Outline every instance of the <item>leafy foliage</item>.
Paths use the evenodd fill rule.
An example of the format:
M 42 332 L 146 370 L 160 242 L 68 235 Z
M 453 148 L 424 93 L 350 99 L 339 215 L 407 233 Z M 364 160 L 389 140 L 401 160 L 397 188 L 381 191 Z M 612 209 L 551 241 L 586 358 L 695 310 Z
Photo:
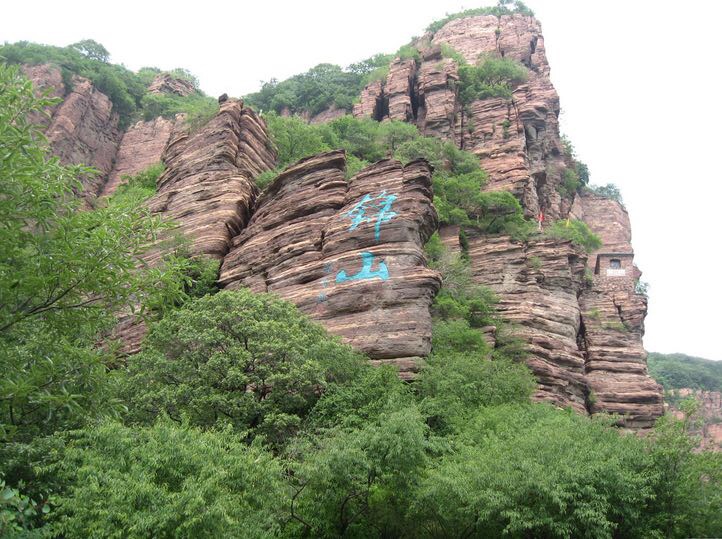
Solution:
M 358 367 L 358 357 L 347 347 L 330 338 L 323 329 L 300 314 L 294 306 L 268 295 L 255 295 L 245 290 L 203 297 L 169 313 L 153 327 L 143 346 L 143 351 L 131 361 L 124 395 L 130 407 L 130 421 L 149 424 L 162 412 L 177 421 L 186 416 L 191 424 L 205 427 L 230 424 L 240 433 L 252 438 L 258 434 L 264 435 L 270 443 L 281 444 L 297 430 L 327 384 L 344 379 Z
M 339 66 L 331 64 L 319 64 L 305 73 L 294 76 L 284 81 L 280 82 L 275 79 L 262 83 L 261 91 L 245 96 L 246 103 L 259 110 L 281 112 L 285 110 L 292 113 L 305 113 L 315 115 L 333 105 L 337 108 L 350 111 L 353 103 L 369 79 L 379 69 L 387 66 L 392 59 L 389 55 L 380 54 L 352 65 L 344 70 Z
M 583 248 L 589 253 L 602 246 L 600 238 L 592 232 L 590 228 L 582 221 L 569 219 L 555 222 L 545 230 L 545 235 L 551 238 L 571 241 L 577 245 Z
M 136 268 L 138 257 L 164 225 L 131 197 L 92 211 L 78 211 L 81 202 L 74 194 L 79 187 L 78 173 L 93 173 L 82 167 L 63 167 L 38 144 L 41 134 L 25 118 L 30 112 L 42 110 L 50 101 L 35 97 L 31 85 L 21 77 L 17 68 L 0 66 L 0 145 L 5 149 L 0 160 L 0 175 L 4 178 L 0 188 L 0 336 L 0 354 L 4 374 L 0 386 L 0 438 L 28 440 L 37 434 L 78 425 L 118 404 L 109 394 L 104 352 L 95 348 L 98 337 L 113 322 L 115 312 L 134 298 L 142 302 L 156 294 L 155 283 L 175 278 L 173 267 L 155 271 L 153 276 Z
M 664 354 L 651 352 L 648 357 L 648 367 L 651 376 L 667 390 L 686 388 L 699 389 L 709 391 L 722 391 L 722 362 L 709 360 L 682 354 Z
M 445 537 L 445 530 L 462 530 L 470 536 L 486 537 L 513 536 L 558 537 L 608 537 L 614 532 L 624 534 L 642 522 L 642 511 L 651 493 L 645 470 L 645 456 L 639 441 L 632 436 L 621 436 L 602 422 L 590 421 L 571 412 L 561 412 L 543 405 L 508 404 L 480 409 L 458 438 L 458 449 L 442 459 L 425 477 L 416 494 L 411 510 L 411 522 L 416 522 L 418 537 Z
M 111 421 L 71 435 L 71 441 L 56 471 L 71 487 L 56 499 L 60 508 L 52 516 L 51 527 L 55 533 L 68 537 L 96 536 L 105 537 L 145 537 L 152 536 L 195 537 L 245 537 L 264 538 L 278 534 L 285 514 L 287 488 L 284 484 L 281 463 L 260 447 L 243 445 L 231 431 L 205 432 L 163 418 L 150 427 L 130 428 Z
M 513 85 L 526 81 L 527 77 L 527 69 L 522 65 L 514 60 L 507 58 L 487 57 L 480 60 L 479 65 L 472 65 L 464 64 L 459 66 L 459 97 L 461 102 L 466 104 L 478 99 L 485 99 L 496 97 L 511 99 Z
M 623 200 L 620 189 L 614 184 L 610 183 L 603 186 L 592 185 L 588 187 L 591 192 L 599 196 L 613 200 L 623 205 Z

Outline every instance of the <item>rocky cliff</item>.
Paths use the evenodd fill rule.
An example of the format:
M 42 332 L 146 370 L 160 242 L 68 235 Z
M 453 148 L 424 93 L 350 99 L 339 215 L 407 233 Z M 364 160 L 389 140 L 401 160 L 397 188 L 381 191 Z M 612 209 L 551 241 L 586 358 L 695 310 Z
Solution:
M 439 275 L 425 267 L 423 246 L 437 226 L 431 195 L 431 169 L 425 161 L 412 162 L 405 166 L 394 160 L 381 161 L 361 171 L 348 182 L 344 179 L 345 155 L 341 150 L 300 161 L 275 179 L 259 199 L 249 226 L 235 238 L 221 269 L 220 284 L 227 288 L 246 286 L 258 292 L 273 292 L 289 300 L 377 362 L 397 364 L 403 376 L 411 376 L 418 367 L 420 358 L 429 354 L 431 344 L 431 319 L 429 307 L 440 284 Z
M 567 243 L 548 240 L 519 242 L 505 236 L 484 236 L 468 231 L 468 253 L 475 281 L 494 290 L 500 299 L 499 312 L 528 344 L 529 364 L 540 382 L 536 398 L 590 413 L 609 412 L 624 415 L 624 425 L 641 428 L 650 426 L 663 411 L 661 387 L 648 376 L 642 339 L 647 308 L 646 296 L 637 293 L 636 284 L 641 274 L 633 263 L 630 220 L 625 209 L 618 202 L 588 193 L 578 194 L 573 201 L 561 194 L 562 173 L 567 165 L 559 131 L 559 98 L 550 80 L 541 27 L 536 19 L 519 14 L 500 16 L 486 15 L 452 20 L 432 35 L 428 34 L 417 41 L 421 58 L 392 61 L 386 80 L 373 82 L 361 93 L 354 115 L 414 122 L 422 132 L 451 140 L 478 156 L 490 179 L 485 189 L 510 191 L 519 199 L 527 216 L 544 215 L 545 222 L 568 218 L 584 220 L 602 241 L 602 247 L 587 256 Z M 511 99 L 489 98 L 461 104 L 458 89 L 458 63 L 441 53 L 450 48 L 471 65 L 486 56 L 515 59 L 528 69 L 527 81 L 514 85 Z M 441 232 L 447 246 L 458 246 L 458 228 L 452 227 Z
M 162 158 L 166 168 L 148 205 L 154 212 L 172 218 L 190 242 L 191 252 L 220 260 L 220 286 L 273 292 L 291 301 L 377 362 L 397 364 L 403 377 L 411 378 L 431 349 L 430 305 L 440 285 L 439 275 L 427 268 L 422 246 L 438 226 L 432 201 L 431 168 L 425 161 L 379 161 L 345 180 L 345 153 L 335 151 L 306 158 L 286 169 L 260 194 L 253 181 L 257 174 L 274 168 L 276 155 L 263 120 L 239 100 L 225 100 L 215 118 L 192 134 L 179 121 L 159 119 L 134 124 L 122 137 L 107 99 L 84 80 L 75 79 L 72 93 L 66 96 L 54 69 L 40 66 L 28 75 L 65 98 L 53 111 L 47 130 L 55 151 L 67 162 L 85 161 L 101 170 L 101 184 L 88 187 L 93 193 L 112 193 L 124 174 L 134 173 Z M 536 398 L 584 413 L 614 413 L 623 415 L 622 424 L 635 428 L 648 427 L 663 412 L 661 388 L 648 376 L 642 340 L 647 303 L 635 286 L 641 273 L 634 267 L 629 216 L 618 202 L 583 192 L 573 199 L 560 188 L 566 163 L 558 125 L 559 99 L 550 80 L 541 27 L 534 18 L 518 15 L 459 18 L 417 41 L 419 58 L 397 58 L 391 63 L 387 77 L 368 84 L 353 108 L 353 115 L 413 122 L 423 133 L 445 139 L 475 153 L 490 177 L 485 189 L 509 191 L 519 199 L 528 218 L 544 214 L 545 222 L 573 217 L 584 221 L 602 238 L 602 247 L 589 255 L 568 242 L 538 236 L 524 241 L 467 230 L 463 247 L 458 226 L 441 229 L 442 240 L 453 249 L 466 251 L 475 281 L 492 289 L 499 298 L 498 311 L 527 345 L 529 365 L 539 382 Z M 459 67 L 455 59 L 444 57 L 450 46 L 471 65 L 483 54 L 515 59 L 528 69 L 527 81 L 514 85 L 511 99 L 497 97 L 462 103 L 458 95 Z M 126 319 L 118 330 L 129 352 L 136 351 L 144 330 L 135 320 Z M 155 81 L 154 91 L 182 94 L 186 86 L 164 78 Z M 332 119 L 342 112 L 333 108 L 305 120 L 316 122 Z M 165 252 L 159 247 L 150 253 L 147 261 L 153 265 Z M 487 328 L 486 339 L 494 344 L 494 328 Z

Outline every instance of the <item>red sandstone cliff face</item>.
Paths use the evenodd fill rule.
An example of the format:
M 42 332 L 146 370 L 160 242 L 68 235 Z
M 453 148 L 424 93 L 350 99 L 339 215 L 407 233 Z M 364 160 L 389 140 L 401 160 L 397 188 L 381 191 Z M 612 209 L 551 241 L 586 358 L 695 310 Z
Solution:
M 123 177 L 136 175 L 154 164 L 161 162 L 162 155 L 170 139 L 177 122 L 182 122 L 182 118 L 172 120 L 159 117 L 151 121 L 142 121 L 130 126 L 121 139 L 116 156 L 113 168 L 101 192 L 102 196 L 111 196 L 123 181 Z
M 219 281 L 226 288 L 245 286 L 260 292 L 272 292 L 295 303 L 304 311 L 378 363 L 390 363 L 398 366 L 403 377 L 410 377 L 431 349 L 431 319 L 429 307 L 440 284 L 439 275 L 426 268 L 423 245 L 436 227 L 436 214 L 431 203 L 431 169 L 424 161 L 417 161 L 404 166 L 393 160 L 381 161 L 363 170 L 348 182 L 344 179 L 345 155 L 341 150 L 303 160 L 283 172 L 262 194 L 248 227 L 233 240 L 233 247 L 224 259 Z
M 149 203 L 151 210 L 174 220 L 183 236 L 190 240 L 192 253 L 220 259 L 227 253 L 232 238 L 242 230 L 249 219 L 258 192 L 253 180 L 258 173 L 271 169 L 275 164 L 275 152 L 268 139 L 264 122 L 250 109 L 243 107 L 242 101 L 232 99 L 223 103 L 218 114 L 206 125 L 194 134 L 190 134 L 183 128 L 175 129 L 163 156 L 166 169 L 158 180 L 158 192 Z
M 81 77 L 73 77 L 71 90 L 66 93 L 59 68 L 47 65 L 24 66 L 23 71 L 38 90 L 47 89 L 53 97 L 63 98 L 61 102 L 47 110 L 49 118 L 37 118 L 38 122 L 46 127 L 45 131 L 52 151 L 64 164 L 85 164 L 98 170 L 99 174 L 84 181 L 85 195 L 89 200 L 99 194 L 112 168 L 121 135 L 118 125 L 118 118 L 112 109 L 112 103 L 106 95 L 94 88 L 90 81 Z
M 587 269 L 593 281 L 582 293 L 580 301 L 585 332 L 584 345 L 587 357 L 586 365 L 587 379 L 591 393 L 591 412 L 602 411 L 627 415 L 626 424 L 633 427 L 649 427 L 664 411 L 661 387 L 648 375 L 646 363 L 647 354 L 643 347 L 644 321 L 647 311 L 647 298 L 636 292 L 636 283 L 642 274 L 634 264 L 634 253 L 631 243 L 631 227 L 626 209 L 618 202 L 588 193 L 577 195 L 572 208 L 572 215 L 586 222 L 602 241 L 602 247 L 590 255 Z
M 565 216 L 569 208 L 557 191 L 563 174 L 564 163 L 558 125 L 559 98 L 549 78 L 549 71 L 540 24 L 535 19 L 520 15 L 498 17 L 490 15 L 453 20 L 431 37 L 427 36 L 419 42 L 422 58 L 420 62 L 398 59 L 392 63 L 386 80 L 373 82 L 363 91 L 353 113 L 357 116 L 403 120 L 415 123 L 424 134 L 445 138 L 478 155 L 490 179 L 487 189 L 511 191 L 522 201 L 527 216 L 537 216 L 541 210 L 548 218 L 557 219 Z M 515 87 L 512 100 L 496 98 L 475 101 L 462 108 L 457 92 L 458 72 L 455 61 L 441 56 L 440 45 L 450 45 L 472 65 L 483 55 L 496 55 L 517 60 L 528 68 L 528 81 Z

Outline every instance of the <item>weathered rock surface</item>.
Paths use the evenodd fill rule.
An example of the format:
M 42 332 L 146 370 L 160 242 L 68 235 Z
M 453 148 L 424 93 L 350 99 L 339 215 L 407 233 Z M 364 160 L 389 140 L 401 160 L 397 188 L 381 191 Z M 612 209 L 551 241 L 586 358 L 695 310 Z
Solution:
M 36 120 L 42 125 L 47 126 L 45 132 L 52 151 L 65 164 L 85 164 L 98 170 L 98 175 L 84 180 L 84 196 L 89 199 L 99 194 L 112 168 L 121 135 L 118 125 L 118 118 L 112 109 L 112 103 L 106 95 L 94 88 L 90 81 L 81 77 L 73 77 L 73 89 L 66 95 L 60 71 L 54 67 L 46 65 L 24 66 L 23 71 L 38 89 L 49 89 L 52 96 L 62 97 L 63 101 L 48 109 L 49 118 L 37 117 Z
M 537 378 L 539 384 L 535 398 L 586 413 L 585 399 L 587 392 L 584 355 L 578 344 L 580 333 L 580 307 L 577 299 L 582 285 L 586 257 L 569 243 L 546 239 L 522 243 L 516 242 L 507 236 L 473 236 L 469 237 L 468 253 L 475 282 L 493 289 L 499 299 L 497 309 L 502 318 L 513 325 L 513 332 L 527 343 L 528 358 L 527 363 Z
M 159 94 L 174 94 L 180 96 L 186 96 L 196 92 L 195 88 L 191 82 L 186 80 L 174 77 L 168 73 L 159 73 L 148 87 L 148 92 Z
M 384 110 L 387 117 L 393 120 L 406 121 L 412 121 L 415 116 L 413 98 L 416 73 L 416 62 L 412 59 L 395 59 L 389 67 L 389 71 L 384 90 L 388 111 Z
M 275 166 L 276 155 L 267 133 L 265 122 L 238 100 L 230 99 L 222 103 L 218 114 L 197 132 L 190 134 L 184 126 L 176 125 L 163 157 L 166 169 L 159 179 L 157 193 L 148 203 L 151 210 L 173 220 L 184 238 L 188 239 L 191 255 L 202 255 L 219 260 L 228 252 L 232 238 L 241 232 L 249 220 L 258 191 L 253 181 L 256 175 Z M 114 333 L 123 344 L 123 351 L 128 354 L 137 352 L 145 332 L 145 326 L 136 317 L 126 316 Z M 151 265 L 157 264 L 168 248 L 162 243 L 146 255 L 146 262 Z
M 431 321 L 429 306 L 440 284 L 438 273 L 426 268 L 423 245 L 436 227 L 436 214 L 431 203 L 431 171 L 426 161 L 416 161 L 404 166 L 394 160 L 384 160 L 364 169 L 348 182 L 344 179 L 345 155 L 341 150 L 302 160 L 285 171 L 265 190 L 246 229 L 237 237 L 221 268 L 220 283 L 227 288 L 246 286 L 256 291 L 275 293 L 295 303 L 305 312 L 374 360 L 397 365 L 407 378 L 419 367 L 419 358 L 430 353 Z
M 47 64 L 40 65 L 25 65 L 21 66 L 22 72 L 32 83 L 37 93 L 43 93 L 47 92 L 47 97 L 62 99 L 65 95 L 66 91 L 61 72 L 57 67 Z M 35 124 L 40 125 L 44 128 L 47 128 L 55 112 L 62 102 L 60 101 L 55 104 L 46 108 L 43 114 L 34 113 L 29 119 Z
M 182 120 L 173 120 L 159 117 L 151 121 L 141 121 L 129 127 L 122 137 L 116 156 L 114 165 L 107 181 L 104 186 L 101 194 L 110 197 L 122 182 L 124 176 L 132 176 L 141 172 L 150 166 L 160 162 L 163 153 L 167 145 L 177 121 Z
M 166 169 L 159 179 L 157 193 L 149 203 L 151 210 L 174 220 L 185 238 L 190 240 L 192 253 L 221 259 L 228 250 L 231 238 L 240 232 L 248 221 L 257 192 L 253 179 L 260 172 L 271 169 L 275 162 L 275 153 L 267 137 L 263 121 L 250 109 L 244 108 L 241 101 L 229 100 L 222 104 L 218 115 L 196 133 L 190 134 L 184 129 L 177 129 L 172 135 L 163 157 Z
M 634 264 L 634 253 L 631 243 L 631 227 L 626 209 L 618 202 L 588 192 L 576 196 L 572 211 L 574 216 L 585 221 L 602 240 L 603 245 L 589 257 L 588 270 L 592 277 L 592 283 L 581 295 L 580 302 L 585 330 L 584 344 L 587 355 L 586 368 L 588 384 L 592 392 L 591 411 L 616 413 L 624 416 L 624 426 L 639 428 L 651 427 L 656 418 L 664 414 L 662 388 L 648 375 L 646 362 L 647 354 L 643 347 L 644 321 L 647 311 L 647 300 L 644 295 L 636 293 L 636 282 L 642 274 Z
M 676 399 L 694 398 L 699 405 L 698 418 L 702 422 L 696 433 L 700 438 L 700 450 L 722 451 L 722 393 L 714 391 L 710 391 L 696 390 L 688 388 L 683 388 L 672 392 L 676 398 L 668 405 L 669 411 L 680 419 L 684 417 L 682 413 L 678 408 L 676 404 Z

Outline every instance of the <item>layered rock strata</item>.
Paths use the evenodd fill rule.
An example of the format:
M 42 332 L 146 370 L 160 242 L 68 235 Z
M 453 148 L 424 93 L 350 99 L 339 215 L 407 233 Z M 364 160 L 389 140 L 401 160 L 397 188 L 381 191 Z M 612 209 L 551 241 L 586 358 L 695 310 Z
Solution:
M 585 413 L 587 391 L 584 354 L 579 345 L 581 317 L 578 296 L 583 286 L 585 256 L 570 243 L 547 239 L 536 240 L 525 243 L 517 242 L 506 236 L 479 236 L 470 235 L 468 239 L 468 253 L 474 281 L 493 290 L 500 300 L 497 306 L 500 316 L 512 325 L 513 333 L 525 341 L 528 354 L 527 363 L 539 383 L 535 398 Z
M 589 256 L 587 272 L 592 281 L 580 297 L 585 334 L 587 380 L 591 393 L 591 412 L 602 411 L 624 415 L 624 425 L 639 428 L 650 427 L 664 411 L 662 389 L 648 374 L 646 360 L 647 354 L 643 347 L 644 321 L 647 311 L 647 298 L 636 290 L 641 273 L 634 263 L 634 253 L 631 243 L 631 227 L 626 209 L 617 201 L 589 193 L 577 194 L 571 215 L 586 222 L 594 233 L 602 239 L 602 246 Z
M 172 134 L 162 158 L 166 168 L 158 181 L 158 191 L 148 204 L 151 210 L 175 221 L 182 236 L 189 240 L 192 254 L 201 254 L 220 260 L 228 251 L 232 237 L 239 234 L 249 219 L 257 193 L 254 177 L 263 171 L 272 169 L 275 164 L 275 152 L 268 138 L 264 122 L 250 109 L 243 107 L 242 101 L 232 99 L 222 103 L 218 114 L 197 132 L 191 134 L 184 128 L 178 128 Z
M 377 362 L 397 365 L 403 377 L 411 377 L 420 364 L 420 358 L 429 354 L 431 342 L 431 321 L 429 307 L 441 283 L 438 274 L 426 267 L 423 245 L 436 227 L 437 218 L 431 202 L 431 169 L 425 161 L 415 161 L 403 167 L 398 161 L 384 160 L 366 168 L 347 182 L 344 178 L 345 156 L 341 150 L 303 160 L 286 170 L 265 190 L 246 229 L 237 237 L 221 268 L 220 284 L 229 289 L 245 286 L 259 292 L 271 292 L 291 301 L 336 334 Z
M 150 210 L 174 221 L 176 228 L 166 235 L 164 240 L 178 232 L 187 241 L 191 254 L 209 257 L 220 261 L 228 252 L 232 238 L 241 232 L 250 218 L 258 191 L 253 180 L 259 173 L 274 168 L 276 155 L 267 133 L 265 123 L 251 109 L 245 108 L 240 100 L 230 99 L 222 104 L 218 114 L 200 130 L 191 134 L 182 124 L 176 125 L 163 156 L 166 167 L 158 182 L 158 190 L 148 203 Z M 123 345 L 123 353 L 130 354 L 137 352 L 146 331 L 145 325 L 136 317 L 128 315 L 123 318 L 115 332 L 115 336 Z M 157 264 L 167 252 L 175 247 L 173 242 L 162 241 L 145 256 L 145 262 L 151 266 Z

